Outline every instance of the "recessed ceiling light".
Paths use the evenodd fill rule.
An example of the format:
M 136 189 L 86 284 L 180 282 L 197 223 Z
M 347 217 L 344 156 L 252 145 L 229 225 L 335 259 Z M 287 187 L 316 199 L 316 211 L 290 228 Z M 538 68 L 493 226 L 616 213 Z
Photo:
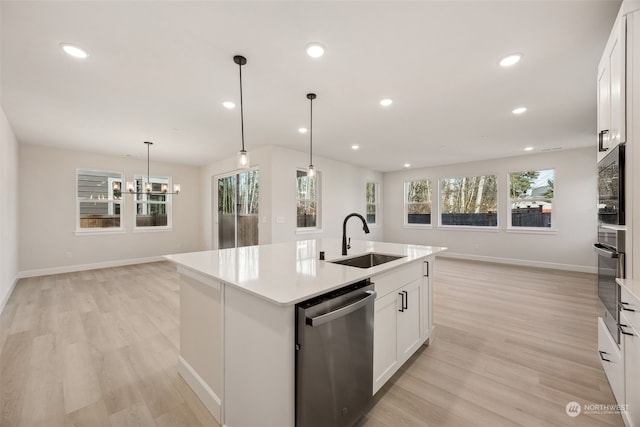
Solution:
M 384 106 L 388 106 L 392 104 L 394 100 L 387 98 L 380 100 L 380 105 Z
M 298 130 L 299 133 L 304 134 L 308 132 L 308 129 L 303 127 L 300 127 Z
M 76 46 L 69 44 L 64 43 L 60 45 L 64 51 L 71 56 L 82 59 L 86 58 L 90 55 L 84 50 Z
M 407 168 L 411 167 L 411 164 L 410 163 L 406 163 L 402 166 L 405 168 Z
M 512 54 L 507 56 L 502 59 L 499 63 L 502 67 L 509 67 L 514 65 L 520 61 L 523 55 L 519 53 L 515 53 L 517 54 Z
M 526 107 L 518 107 L 513 110 L 512 111 L 513 114 L 519 115 L 524 113 L 528 110 L 527 109 Z
M 534 147 L 530 146 L 526 147 L 523 149 L 526 151 L 530 151 L 534 150 Z
M 221 104 L 227 109 L 234 109 L 236 106 L 234 102 L 228 101 L 226 101 Z
M 325 51 L 325 50 L 324 46 L 317 42 L 315 42 L 308 44 L 305 48 L 306 52 L 310 57 L 314 58 L 318 58 L 324 55 Z
M 355 144 L 351 146 L 351 149 L 354 150 L 358 150 L 360 148 L 359 145 Z

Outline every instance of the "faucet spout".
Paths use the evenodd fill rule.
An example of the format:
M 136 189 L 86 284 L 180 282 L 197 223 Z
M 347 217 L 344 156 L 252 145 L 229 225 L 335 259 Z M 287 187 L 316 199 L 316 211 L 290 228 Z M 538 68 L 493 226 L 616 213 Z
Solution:
M 344 218 L 343 224 L 342 247 L 342 256 L 347 255 L 347 250 L 351 247 L 347 244 L 346 227 L 348 220 L 352 217 L 358 217 L 362 221 L 363 225 L 363 231 L 368 234 L 370 231 L 367 223 L 364 217 L 357 213 L 351 213 Z

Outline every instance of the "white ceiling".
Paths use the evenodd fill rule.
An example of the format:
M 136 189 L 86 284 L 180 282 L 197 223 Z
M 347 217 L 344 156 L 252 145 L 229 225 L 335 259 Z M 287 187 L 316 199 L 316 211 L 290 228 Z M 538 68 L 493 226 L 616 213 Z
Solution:
M 305 93 L 314 92 L 319 96 L 314 102 L 314 153 L 381 171 L 399 170 L 406 161 L 419 167 L 525 154 L 522 148 L 534 145 L 534 152 L 562 147 L 566 149 L 595 144 L 596 66 L 621 1 L 388 1 L 190 2 L 182 1 L 1 1 L 1 102 L 19 142 L 122 155 L 146 156 L 145 140 L 155 141 L 150 158 L 200 166 L 235 154 L 240 147 L 240 111 L 222 108 L 223 100 L 239 101 L 238 68 L 231 58 L 237 53 L 248 57 L 243 72 L 246 146 L 249 151 L 263 145 L 280 145 L 307 152 L 310 135 L 300 135 L 296 129 L 309 123 L 309 103 Z M 63 54 L 59 43 L 73 43 L 88 50 L 90 58 L 81 61 Z M 312 59 L 305 54 L 305 45 L 316 40 L 328 49 L 321 59 Z M 511 52 L 524 52 L 523 60 L 513 68 L 501 68 L 497 61 Z M 521 104 L 529 108 L 523 116 L 514 116 L 510 111 Z M 385 96 L 395 100 L 387 109 L 377 103 Z M 351 144 L 360 144 L 359 152 L 351 151 Z

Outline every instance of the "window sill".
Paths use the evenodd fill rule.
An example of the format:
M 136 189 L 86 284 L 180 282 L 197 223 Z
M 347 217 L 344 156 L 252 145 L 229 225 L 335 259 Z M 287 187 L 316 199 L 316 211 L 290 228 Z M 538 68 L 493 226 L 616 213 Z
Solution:
M 453 226 L 449 225 L 445 226 L 439 225 L 441 226 L 437 226 L 437 229 L 445 231 L 472 231 L 489 232 L 498 233 L 502 230 L 497 226 Z
M 323 232 L 324 231 L 320 228 L 298 228 L 296 229 L 296 233 L 297 235 L 314 234 L 318 234 Z
M 134 228 L 132 232 L 135 233 L 143 233 L 162 232 L 169 232 L 173 231 L 173 227 L 158 227 L 150 226 L 148 227 L 138 227 Z
M 507 234 L 508 233 L 533 234 L 538 234 L 551 235 L 558 234 L 558 230 L 553 228 L 534 228 L 528 227 L 518 228 L 512 227 L 506 229 Z
M 76 230 L 74 233 L 75 236 L 101 235 L 121 234 L 125 234 L 125 230 L 121 228 L 117 228 L 119 229 L 112 229 L 106 230 L 96 229 Z
M 415 229 L 431 229 L 433 228 L 432 224 L 409 224 L 405 223 L 403 226 L 403 228 Z

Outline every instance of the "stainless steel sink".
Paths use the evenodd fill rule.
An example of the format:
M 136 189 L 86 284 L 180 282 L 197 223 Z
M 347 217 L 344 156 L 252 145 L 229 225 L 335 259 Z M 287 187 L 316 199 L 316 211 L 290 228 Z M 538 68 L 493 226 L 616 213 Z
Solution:
M 399 256 L 376 253 L 371 252 L 366 254 L 343 259 L 332 261 L 329 262 L 343 265 L 361 268 L 369 268 L 392 261 L 405 257 L 403 256 Z

